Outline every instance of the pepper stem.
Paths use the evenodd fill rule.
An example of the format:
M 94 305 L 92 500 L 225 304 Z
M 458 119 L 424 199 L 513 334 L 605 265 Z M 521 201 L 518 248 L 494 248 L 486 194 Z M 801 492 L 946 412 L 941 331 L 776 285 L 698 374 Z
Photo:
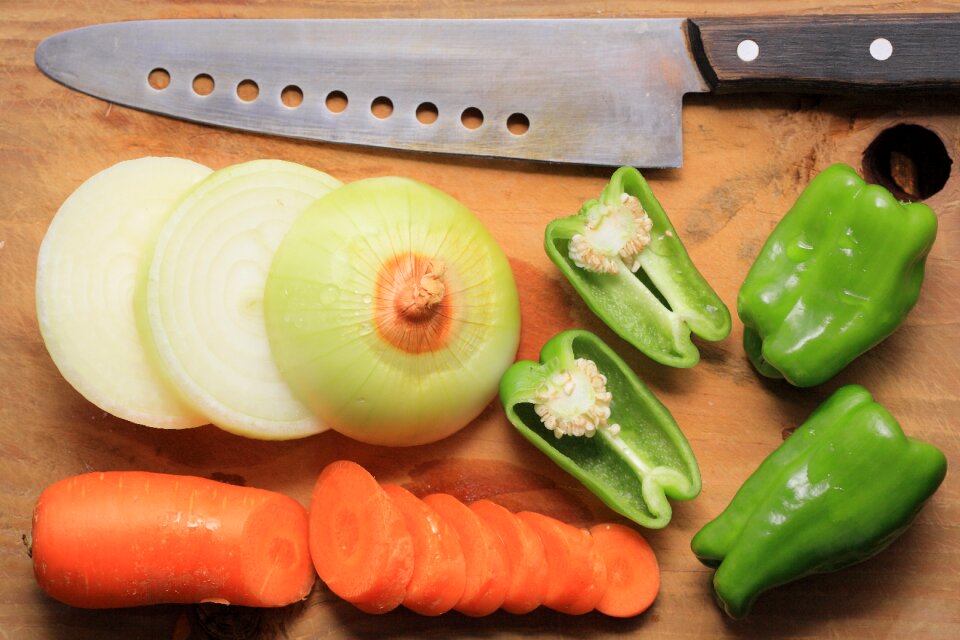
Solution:
M 586 359 L 575 359 L 574 368 L 561 370 L 550 374 L 534 395 L 534 409 L 544 426 L 558 438 L 567 435 L 592 437 L 599 429 L 615 433 L 619 431 L 619 425 L 609 423 L 612 395 L 606 388 L 606 379 L 599 371 L 595 363 Z
M 569 247 L 569 258 L 580 268 L 596 273 L 617 274 L 622 266 L 626 266 L 633 273 L 640 268 L 640 255 L 651 240 L 650 234 L 653 224 L 637 197 L 624 193 L 613 203 L 595 203 L 581 215 L 584 221 L 582 233 L 575 234 L 571 239 Z

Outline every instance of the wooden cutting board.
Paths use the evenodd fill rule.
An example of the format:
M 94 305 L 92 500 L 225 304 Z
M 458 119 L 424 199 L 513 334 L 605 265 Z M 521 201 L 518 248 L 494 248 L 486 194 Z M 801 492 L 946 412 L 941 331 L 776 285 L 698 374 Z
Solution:
M 670 370 L 643 358 L 593 318 L 541 250 L 545 222 L 574 212 L 605 185 L 610 169 L 431 156 L 286 140 L 204 127 L 141 113 L 69 91 L 44 77 L 33 65 L 33 49 L 43 37 L 65 29 L 112 20 L 181 17 L 598 17 L 816 13 L 825 9 L 819 0 L 744 2 L 561 2 L 334 1 L 311 7 L 292 2 L 81 2 L 36 3 L 9 0 L 0 5 L 0 217 L 0 638 L 160 638 L 603 637 L 698 638 L 741 637 L 960 638 L 960 481 L 953 470 L 911 529 L 881 556 L 845 571 L 792 584 L 763 596 L 748 620 L 729 622 L 711 600 L 709 572 L 688 549 L 693 533 L 722 510 L 751 471 L 831 392 L 843 383 L 862 383 L 898 417 L 907 433 L 933 442 L 946 452 L 951 467 L 960 462 L 957 416 L 960 411 L 960 175 L 960 100 L 930 97 L 696 96 L 684 108 L 685 168 L 645 172 L 695 261 L 731 309 L 746 271 L 767 235 L 813 175 L 836 161 L 862 168 L 864 150 L 882 131 L 900 123 L 917 124 L 939 136 L 954 162 L 944 189 L 926 199 L 941 221 L 920 301 L 901 330 L 826 385 L 802 391 L 757 377 L 743 354 L 739 320 L 728 340 L 702 345 L 703 361 L 693 370 Z M 293 443 L 247 441 L 210 427 L 180 432 L 157 431 L 119 421 L 88 403 L 64 382 L 46 352 L 38 332 L 33 291 L 38 247 L 51 217 L 68 194 L 92 174 L 116 162 L 147 155 L 185 156 L 215 168 L 257 158 L 281 158 L 317 167 L 347 181 L 378 175 L 402 175 L 427 182 L 459 198 L 485 222 L 507 253 L 521 288 L 523 329 L 519 358 L 536 358 L 542 343 L 560 330 L 579 326 L 597 332 L 622 354 L 674 414 L 696 452 L 703 474 L 703 493 L 692 502 L 677 504 L 669 527 L 646 533 L 660 560 L 664 579 L 659 599 L 647 613 L 633 620 L 614 620 L 595 614 L 573 618 L 548 611 L 473 619 L 456 614 L 427 619 L 402 610 L 380 617 L 360 613 L 319 585 L 304 604 L 277 611 L 168 606 L 106 611 L 75 610 L 48 599 L 34 583 L 28 549 L 32 507 L 42 488 L 63 477 L 92 470 L 133 469 L 200 475 L 286 492 L 306 504 L 312 483 L 322 466 L 338 457 L 357 460 L 385 481 L 407 483 L 418 491 L 448 490 L 468 499 L 492 495 L 516 508 L 540 509 L 579 524 L 615 520 L 615 515 L 511 430 L 496 402 L 463 431 L 437 444 L 400 451 L 357 444 L 331 432 Z M 951 2 L 835 2 L 829 11 L 946 11 L 960 9 Z

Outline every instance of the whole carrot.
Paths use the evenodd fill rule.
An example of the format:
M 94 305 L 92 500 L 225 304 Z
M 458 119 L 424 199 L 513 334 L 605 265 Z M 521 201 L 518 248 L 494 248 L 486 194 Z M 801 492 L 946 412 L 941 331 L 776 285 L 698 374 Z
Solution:
M 34 512 L 32 547 L 35 576 L 41 587 L 52 597 L 69 605 L 88 608 L 111 608 L 151 604 L 212 602 L 261 607 L 280 607 L 306 598 L 316 578 L 309 554 L 307 512 L 298 502 L 284 495 L 260 489 L 236 486 L 201 478 L 132 471 L 77 475 L 51 485 L 40 495 Z

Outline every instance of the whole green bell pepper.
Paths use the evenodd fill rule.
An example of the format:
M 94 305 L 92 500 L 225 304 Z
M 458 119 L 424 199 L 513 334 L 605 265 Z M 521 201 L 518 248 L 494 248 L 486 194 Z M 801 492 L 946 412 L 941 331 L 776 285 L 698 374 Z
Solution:
M 622 167 L 615 172 L 599 198 L 585 202 L 578 214 L 554 220 L 546 226 L 545 251 L 593 312 L 618 335 L 655 361 L 675 367 L 693 367 L 699 360 L 699 351 L 690 339 L 691 332 L 706 340 L 717 341 L 729 336 L 732 320 L 727 308 L 693 264 L 666 214 L 641 174 L 633 167 Z
M 521 361 L 511 366 L 500 380 L 500 398 L 508 418 L 523 436 L 617 512 L 645 527 L 661 528 L 671 520 L 672 508 L 666 497 L 689 501 L 699 493 L 702 484 L 699 468 L 689 444 L 669 411 L 638 378 L 625 362 L 594 334 L 579 329 L 560 333 L 545 344 L 541 352 L 541 362 Z
M 884 187 L 866 184 L 851 167 L 837 163 L 816 176 L 772 232 L 749 271 L 738 295 L 738 313 L 745 326 L 743 342 L 747 355 L 762 375 L 782 378 L 799 387 L 814 386 L 831 378 L 857 357 L 890 335 L 901 323 L 918 300 L 926 259 L 936 237 L 938 217 L 924 203 L 901 204 Z
M 732 618 L 743 617 L 761 592 L 811 574 L 834 571 L 870 558 L 884 549 L 908 527 L 924 503 L 938 488 L 946 474 L 946 458 L 937 447 L 905 436 L 896 420 L 859 385 L 842 386 L 773 452 L 745 482 L 726 509 L 693 537 L 692 549 L 701 562 L 717 569 L 712 582 L 718 602 Z

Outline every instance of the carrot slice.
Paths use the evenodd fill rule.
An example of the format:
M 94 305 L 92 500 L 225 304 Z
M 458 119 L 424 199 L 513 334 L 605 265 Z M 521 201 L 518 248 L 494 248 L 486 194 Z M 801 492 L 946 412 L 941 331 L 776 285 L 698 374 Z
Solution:
M 463 595 L 466 581 L 466 565 L 463 551 L 456 532 L 437 512 L 411 493 L 398 485 L 384 484 L 383 489 L 400 510 L 413 541 L 414 566 L 413 574 L 407 586 L 402 604 L 414 612 L 424 615 L 435 616 L 447 612 L 457 604 Z
M 495 530 L 503 543 L 510 572 L 510 582 L 502 607 L 506 611 L 516 614 L 527 613 L 535 609 L 543 603 L 547 590 L 548 571 L 545 553 L 541 540 L 532 528 L 507 509 L 489 500 L 483 499 L 472 503 L 468 506 Z
M 493 613 L 503 604 L 509 584 L 509 578 L 503 544 L 496 532 L 472 510 L 452 495 L 443 493 L 436 493 L 424 497 L 423 501 L 437 512 L 457 533 L 464 554 L 466 573 L 466 581 L 463 595 L 453 608 L 468 616 L 484 616 Z
M 41 493 L 33 514 L 32 551 L 35 575 L 40 586 L 55 599 L 75 607 L 112 608 L 164 603 L 216 602 L 259 607 L 280 607 L 306 598 L 315 580 L 308 547 L 307 512 L 297 501 L 276 492 L 215 482 L 204 478 L 132 471 L 81 474 L 55 483 Z
M 599 524 L 590 529 L 596 547 L 602 557 L 607 568 L 608 588 L 595 608 L 600 612 L 613 617 L 629 617 L 637 615 L 646 610 L 656 599 L 660 586 L 660 571 L 654 551 L 643 537 L 633 529 L 619 524 Z
M 583 614 L 593 610 L 607 589 L 607 571 L 602 557 L 595 548 L 593 540 L 588 531 L 535 512 L 518 512 L 517 517 L 535 530 L 543 542 L 549 574 L 549 585 L 543 604 L 549 608 L 569 614 Z
M 402 602 L 414 569 L 414 543 L 399 509 L 370 473 L 353 462 L 342 460 L 330 464 L 321 473 L 314 487 L 310 515 L 310 549 L 315 567 L 320 577 L 335 594 L 368 613 L 383 613 L 394 609 Z

